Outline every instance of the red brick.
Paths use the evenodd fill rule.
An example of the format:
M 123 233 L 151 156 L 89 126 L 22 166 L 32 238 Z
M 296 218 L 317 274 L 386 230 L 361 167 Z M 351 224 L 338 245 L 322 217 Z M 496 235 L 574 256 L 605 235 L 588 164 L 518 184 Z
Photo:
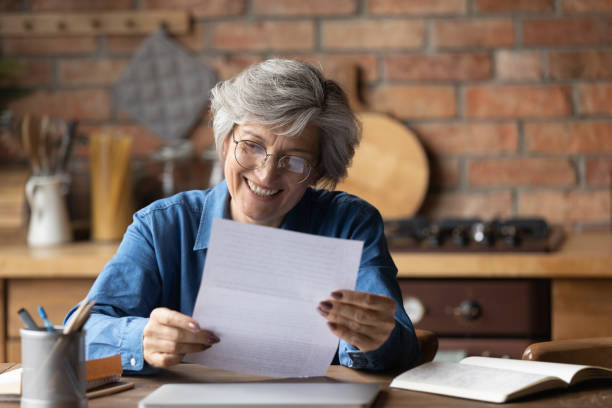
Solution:
M 3 76 L 0 80 L 0 86 L 13 87 L 29 87 L 50 85 L 52 79 L 53 71 L 51 62 L 46 60 L 28 59 L 3 59 L 4 66 L 7 71 L 3 72 Z M 10 63 L 11 68 L 8 68 Z
M 282 21 L 265 21 L 252 23 L 242 22 L 228 22 L 216 23 L 212 28 L 212 38 L 213 48 L 227 50 L 311 50 L 314 46 L 314 25 L 312 21 L 301 20 L 288 22 Z
M 494 47 L 513 46 L 515 41 L 513 23 L 511 19 L 472 19 L 463 21 L 447 20 L 441 20 L 434 23 L 435 44 L 439 47 L 448 48 L 477 47 Z
M 568 186 L 576 183 L 576 175 L 575 170 L 571 162 L 565 159 L 549 158 L 497 158 L 493 159 L 474 159 L 468 165 L 468 181 L 469 185 L 481 187 L 510 186 Z
M 545 72 L 542 60 L 541 53 L 536 51 L 520 51 L 498 50 L 495 55 L 496 75 L 498 79 L 507 80 L 540 80 L 544 78 Z
M 519 193 L 519 212 L 521 216 L 539 216 L 544 217 L 549 221 L 555 223 L 588 222 L 609 222 L 611 213 L 610 202 L 610 194 L 608 190 L 600 191 L 587 191 L 571 190 L 569 191 L 525 191 Z
M 458 187 L 460 183 L 461 177 L 460 163 L 459 159 L 454 158 L 448 159 L 443 159 L 438 157 L 434 157 L 429 160 L 430 174 L 430 183 L 432 187 L 447 188 L 451 188 Z
M 525 123 L 524 130 L 527 149 L 532 152 L 543 153 L 561 153 L 565 154 L 580 153 L 612 153 L 612 122 L 606 121 L 576 121 L 563 123 L 553 122 L 549 122 Z
M 102 1 L 96 0 L 30 0 L 32 10 L 37 11 L 86 11 L 88 12 L 100 10 L 128 10 L 132 9 L 133 0 L 106 0 Z
M 612 19 L 609 19 L 604 21 L 606 37 L 605 38 L 606 43 L 612 43 Z
M 608 51 L 570 51 L 564 52 L 549 53 L 549 66 L 550 74 L 553 79 L 608 79 L 612 78 L 612 52 Z
M 413 126 L 426 148 L 435 155 L 487 154 L 514 153 L 518 151 L 518 133 L 516 124 L 509 122 L 505 123 L 463 123 L 443 124 L 437 123 L 427 124 L 418 124 Z
M 234 77 L 249 66 L 262 61 L 262 57 L 253 55 L 243 55 L 229 54 L 222 56 L 207 56 L 203 57 L 202 62 L 206 65 L 210 67 L 216 72 L 218 80 L 226 80 Z
M 519 118 L 567 116 L 571 115 L 570 88 L 566 86 L 520 86 L 475 86 L 466 88 L 465 93 L 466 116 L 473 118 Z
M 479 13 L 534 13 L 553 12 L 555 8 L 554 5 L 554 0 L 477 0 L 474 4 L 474 10 Z
M 422 207 L 421 212 L 425 215 L 435 218 L 448 217 L 477 217 L 485 219 L 490 219 L 496 217 L 508 217 L 513 214 L 512 207 L 512 199 L 510 191 L 497 191 L 493 192 L 476 192 L 472 193 L 464 192 L 452 192 L 428 194 Z
M 568 14 L 575 13 L 608 13 L 612 12 L 612 2 L 609 0 L 562 0 L 561 7 L 561 11 Z
M 85 120 L 108 120 L 110 117 L 110 108 L 111 102 L 109 92 L 105 90 L 63 90 L 51 92 L 40 90 L 10 103 L 9 107 L 18 115 L 22 115 L 26 113 L 41 115 L 46 114 L 55 117 L 70 120 L 70 119 Z
M 95 38 L 90 36 L 71 37 L 63 36 L 61 37 L 6 37 L 2 39 L 2 48 L 4 56 L 23 55 L 71 55 L 91 53 L 97 50 L 97 42 Z
M 608 83 L 585 83 L 577 85 L 579 105 L 579 113 L 584 114 L 612 114 L 612 84 Z
M 252 6 L 252 13 L 256 15 L 294 16 L 326 16 L 347 15 L 354 14 L 357 9 L 356 0 L 337 0 L 333 1 L 325 0 L 311 0 L 307 1 L 299 0 L 254 0 Z
M 371 92 L 368 99 L 370 102 L 369 106 L 371 110 L 385 112 L 401 118 L 445 118 L 454 117 L 456 114 L 455 92 L 453 87 L 447 86 L 379 86 Z
M 489 54 L 454 54 L 418 55 L 389 55 L 384 58 L 386 77 L 391 80 L 430 80 L 463 81 L 483 80 L 490 79 L 492 75 L 492 63 Z
M 143 8 L 148 9 L 188 10 L 193 17 L 199 18 L 230 16 L 243 15 L 246 10 L 246 0 L 143 0 Z
M 522 40 L 524 45 L 575 45 L 598 44 L 602 42 L 602 38 L 600 34 L 597 22 L 594 18 L 581 18 L 579 19 L 534 19 L 524 20 L 522 24 Z
M 114 54 L 131 54 L 140 46 L 147 36 L 143 35 L 132 35 L 128 36 L 122 35 L 108 35 L 105 40 L 108 51 Z M 204 47 L 205 41 L 205 35 L 203 25 L 202 23 L 197 23 L 193 25 L 191 32 L 187 34 L 171 36 L 173 39 L 187 49 L 193 52 L 201 51 Z
M 328 21 L 322 22 L 322 44 L 324 49 L 413 49 L 422 47 L 425 40 L 425 23 L 420 20 L 409 20 L 386 19 L 382 20 L 362 20 Z
M 586 181 L 589 186 L 612 186 L 612 160 L 611 156 L 606 158 L 591 158 L 586 160 Z
M 316 54 L 303 54 L 287 55 L 283 57 L 287 58 L 294 59 L 308 63 L 320 68 L 325 76 L 330 79 L 337 79 L 342 75 L 340 70 L 345 69 L 346 65 L 355 65 L 358 69 L 358 81 L 362 82 L 373 82 L 379 80 L 378 68 L 378 64 L 376 55 L 363 53 L 344 53 L 340 54 L 326 53 L 320 53 Z
M 116 83 L 127 64 L 127 60 L 107 59 L 66 59 L 59 62 L 59 79 L 61 83 L 72 85 L 110 85 Z
M 429 0 L 425 1 L 421 0 L 369 0 L 368 5 L 369 14 L 410 15 L 465 15 L 467 11 L 467 0 Z

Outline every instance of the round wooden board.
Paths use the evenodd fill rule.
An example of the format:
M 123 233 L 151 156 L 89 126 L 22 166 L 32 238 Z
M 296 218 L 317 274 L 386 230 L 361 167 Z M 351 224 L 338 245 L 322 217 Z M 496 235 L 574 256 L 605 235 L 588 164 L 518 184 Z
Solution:
M 429 180 L 429 169 L 425 151 L 414 133 L 398 121 L 384 114 L 369 112 L 359 112 L 358 117 L 362 123 L 363 129 L 362 141 L 356 151 L 352 165 L 348 170 L 348 177 L 338 184 L 337 188 L 363 198 L 377 208 L 385 219 L 409 217 L 416 213 L 424 200 Z

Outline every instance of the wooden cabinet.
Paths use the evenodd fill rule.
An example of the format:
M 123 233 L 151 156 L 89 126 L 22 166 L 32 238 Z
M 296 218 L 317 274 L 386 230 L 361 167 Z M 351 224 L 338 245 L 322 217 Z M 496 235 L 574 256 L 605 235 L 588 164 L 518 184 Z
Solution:
M 24 326 L 19 318 L 17 312 L 20 308 L 24 307 L 32 314 L 33 318 L 41 324 L 37 311 L 38 306 L 43 306 L 51 322 L 56 325 L 61 325 L 67 312 L 81 300 L 88 292 L 94 280 L 90 278 L 68 278 L 66 279 L 8 279 L 4 282 L 6 305 L 6 333 L 4 337 L 6 344 L 6 354 L 5 361 L 16 362 L 21 362 L 20 329 Z
M 550 340 L 550 281 L 546 279 L 416 279 L 403 278 L 399 280 L 406 308 L 416 328 L 434 331 L 439 337 L 439 350 L 452 351 L 469 355 L 504 356 L 520 358 L 525 347 L 533 342 Z

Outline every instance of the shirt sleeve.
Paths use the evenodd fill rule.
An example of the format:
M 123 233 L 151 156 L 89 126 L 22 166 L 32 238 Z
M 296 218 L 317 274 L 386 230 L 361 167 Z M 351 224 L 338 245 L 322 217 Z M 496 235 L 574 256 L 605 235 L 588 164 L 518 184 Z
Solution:
M 351 239 L 356 239 L 364 242 L 362 257 L 355 290 L 379 294 L 392 298 L 396 302 L 395 326 L 386 342 L 376 350 L 362 352 L 356 347 L 343 340 L 339 342 L 338 355 L 340 364 L 353 368 L 374 371 L 379 371 L 393 369 L 408 369 L 418 362 L 419 348 L 413 326 L 403 307 L 402 295 L 397 280 L 397 270 L 389 253 L 387 246 L 382 219 L 377 210 L 369 205 L 365 205 L 356 212 L 355 223 L 352 228 Z
M 151 235 L 147 220 L 147 214 L 136 213 L 132 223 L 128 228 L 114 258 L 107 263 L 90 290 L 87 298 L 97 301 L 85 326 L 86 334 L 86 359 L 92 359 L 121 354 L 123 371 L 144 374 L 156 371 L 144 361 L 142 345 L 143 331 L 151 311 L 156 307 L 161 295 L 161 279 L 159 274 Z M 75 306 L 66 316 L 65 322 L 75 310 Z

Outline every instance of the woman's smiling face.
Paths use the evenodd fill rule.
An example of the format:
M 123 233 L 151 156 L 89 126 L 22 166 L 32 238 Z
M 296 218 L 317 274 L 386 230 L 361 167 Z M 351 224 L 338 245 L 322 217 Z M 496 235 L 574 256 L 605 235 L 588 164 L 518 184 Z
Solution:
M 299 202 L 309 185 L 314 184 L 318 177 L 314 168 L 306 180 L 300 183 L 285 170 L 277 166 L 278 161 L 282 156 L 291 155 L 303 158 L 315 168 L 319 154 L 319 133 L 317 127 L 308 125 L 300 135 L 292 137 L 281 136 L 277 135 L 264 125 L 254 124 L 245 124 L 236 126 L 224 142 L 224 170 L 230 196 L 230 213 L 233 220 L 248 223 L 276 227 L 280 226 L 286 214 Z M 265 148 L 268 154 L 272 155 L 262 167 L 251 170 L 246 169 L 237 162 L 234 154 L 236 147 L 236 142 L 244 140 L 257 143 Z

